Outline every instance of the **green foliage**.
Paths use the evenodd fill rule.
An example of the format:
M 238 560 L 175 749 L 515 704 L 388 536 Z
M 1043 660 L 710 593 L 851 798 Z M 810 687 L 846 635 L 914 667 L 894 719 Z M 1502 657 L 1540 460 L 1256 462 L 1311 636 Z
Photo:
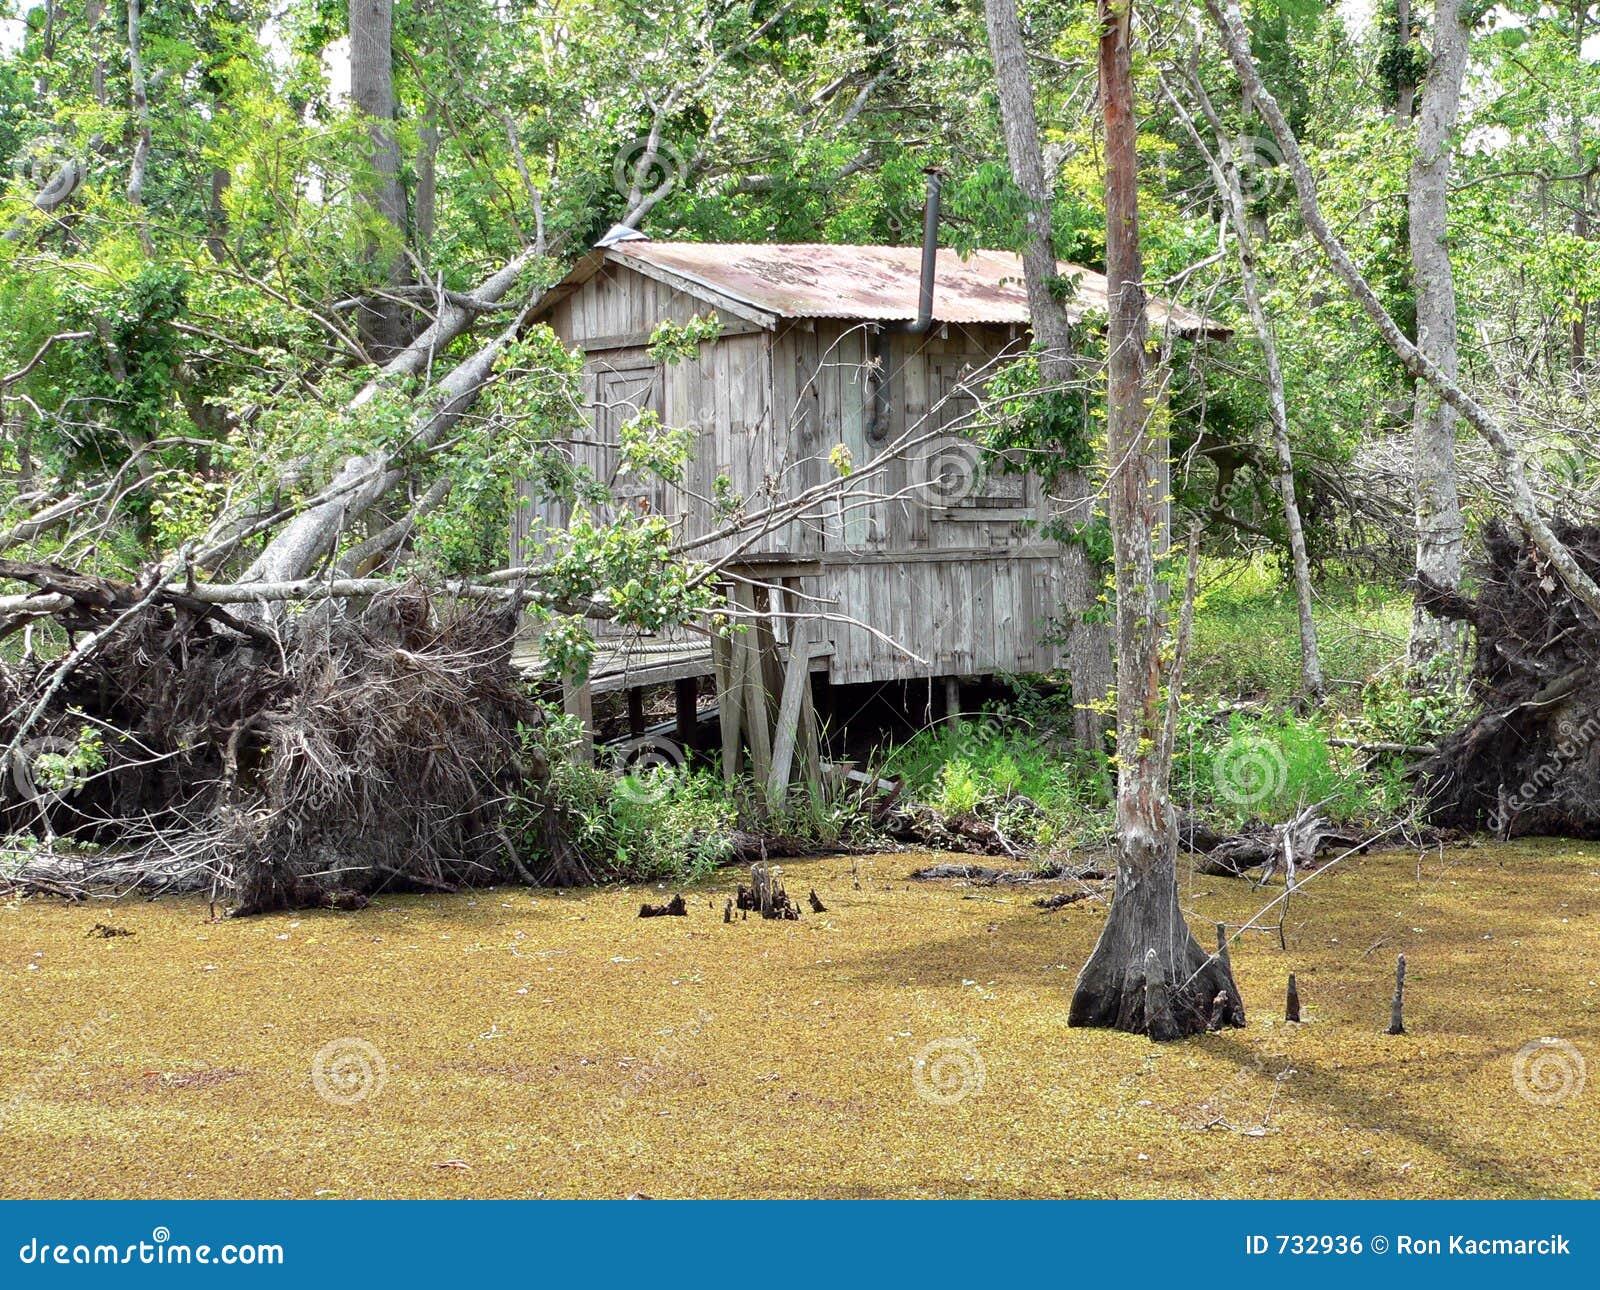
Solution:
M 1096 388 L 1068 389 L 1044 388 L 1037 349 L 1003 366 L 985 385 L 986 408 L 992 420 L 985 433 L 985 443 L 1002 469 L 1030 469 L 1043 475 L 1049 484 L 1069 472 L 1086 468 L 1096 460 L 1097 420 L 1095 416 Z M 1104 348 L 1103 337 L 1083 326 L 1073 329 L 1083 357 L 1083 371 L 1094 371 Z M 997 455 L 1010 451 L 1011 457 Z
M 36 786 L 50 793 L 67 794 L 77 791 L 97 772 L 106 768 L 106 759 L 103 737 L 97 728 L 86 725 L 81 727 L 75 744 L 69 750 L 41 752 L 31 760 L 31 770 Z
M 619 429 L 619 477 L 643 475 L 674 482 L 681 480 L 685 469 L 691 460 L 697 433 L 692 427 L 666 427 L 654 411 L 645 411 L 627 419 Z
M 722 321 L 718 315 L 703 316 L 696 314 L 682 325 L 666 318 L 657 324 L 651 333 L 647 346 L 647 352 L 654 361 L 672 365 L 696 356 L 701 344 L 714 341 L 722 334 Z
M 1358 753 L 1332 746 L 1324 718 L 1235 712 L 1220 723 L 1202 709 L 1190 708 L 1182 718 L 1175 748 L 1172 789 L 1175 802 L 1234 829 L 1256 820 L 1281 824 L 1307 806 L 1317 805 L 1334 822 L 1365 823 L 1383 814 L 1389 805 L 1380 784 L 1363 773 Z
M 1421 669 L 1394 668 L 1376 675 L 1361 689 L 1361 706 L 1352 726 L 1360 739 L 1411 745 L 1428 745 L 1462 729 L 1475 712 L 1474 703 L 1465 685 L 1461 668 L 1446 657 L 1438 656 Z
M 566 839 L 586 857 L 594 870 L 627 881 L 673 881 L 687 883 L 707 876 L 730 856 L 737 814 L 718 774 L 706 769 L 687 770 L 671 764 L 636 772 L 623 765 L 609 769 L 573 755 L 583 736 L 578 720 L 552 710 L 543 724 L 521 732 L 527 754 L 547 760 L 551 770 L 548 800 L 514 800 L 511 817 L 527 855 L 542 855 L 546 812 L 554 805 L 574 832 Z
M 1415 89 L 1426 74 L 1429 60 L 1427 52 L 1420 39 L 1420 25 L 1413 10 L 1407 32 L 1400 29 L 1398 0 L 1381 0 L 1374 15 L 1375 25 L 1380 33 L 1377 73 L 1384 90 L 1386 104 L 1392 108 L 1398 103 L 1403 88 Z
M 882 773 L 903 778 L 905 793 L 913 800 L 928 804 L 947 816 L 980 815 L 990 820 L 1000 816 L 1008 836 L 1042 847 L 1075 832 L 1103 827 L 1112 784 L 1106 763 L 1071 747 L 1066 736 L 1072 716 L 1060 701 L 1045 701 L 1024 684 L 1016 702 L 931 728 L 883 752 Z M 1018 799 L 1027 799 L 1042 808 L 1043 820 L 1017 808 Z
M 1299 689 L 1300 641 L 1293 589 L 1282 566 L 1261 556 L 1243 561 L 1203 560 L 1192 640 L 1184 683 L 1184 692 L 1226 699 L 1288 700 Z M 1330 684 L 1330 706 L 1346 712 L 1357 705 L 1361 685 L 1404 655 L 1410 616 L 1410 599 L 1398 591 L 1356 579 L 1328 577 L 1318 586 L 1314 609 L 1322 668 Z

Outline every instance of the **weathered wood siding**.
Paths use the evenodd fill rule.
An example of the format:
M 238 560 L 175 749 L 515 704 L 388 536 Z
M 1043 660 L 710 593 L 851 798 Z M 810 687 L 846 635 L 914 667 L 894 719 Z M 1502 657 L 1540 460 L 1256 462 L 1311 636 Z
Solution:
M 889 421 L 884 435 L 872 435 L 871 338 L 866 324 L 835 320 L 786 322 L 769 331 L 690 293 L 620 266 L 610 266 L 552 307 L 546 320 L 565 344 L 585 350 L 584 379 L 599 444 L 581 448 L 579 459 L 608 481 L 615 471 L 615 429 L 638 410 L 655 410 L 667 425 L 698 428 L 697 446 L 684 488 L 655 484 L 617 488 L 623 504 L 670 516 L 692 537 L 710 532 L 720 521 L 692 497 L 709 497 L 724 475 L 751 514 L 836 476 L 829 456 L 842 443 L 853 461 L 855 483 L 796 521 L 774 527 L 748 552 L 752 558 L 803 559 L 824 571 L 803 579 L 803 591 L 833 602 L 833 612 L 859 621 L 904 644 L 909 655 L 862 627 L 831 621 L 820 626 L 832 679 L 840 683 L 1048 669 L 1061 661 L 1051 625 L 1063 612 L 1059 548 L 1042 540 L 1026 521 L 1046 518 L 1048 502 L 1036 477 L 981 472 L 969 441 L 946 430 L 972 411 L 962 383 L 981 381 L 1003 355 L 1020 353 L 1027 339 L 1006 327 L 938 327 L 926 337 L 892 336 L 889 365 Z M 663 319 L 684 323 L 696 315 L 720 314 L 724 334 L 679 364 L 655 364 L 643 347 L 648 334 Z M 522 511 L 514 533 L 517 557 L 534 558 L 530 518 L 558 527 L 568 522 L 562 507 Z M 909 433 L 929 440 L 876 475 L 867 468 L 880 450 Z M 706 558 L 725 553 L 720 544 L 704 548 Z

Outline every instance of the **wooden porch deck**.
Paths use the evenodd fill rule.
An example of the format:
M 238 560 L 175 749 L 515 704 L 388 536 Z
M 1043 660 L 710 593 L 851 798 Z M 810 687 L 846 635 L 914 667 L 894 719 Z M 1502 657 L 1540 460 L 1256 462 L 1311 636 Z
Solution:
M 714 672 L 710 640 L 683 642 L 644 643 L 634 640 L 600 641 L 590 672 L 590 688 L 593 693 L 600 694 L 709 676 Z M 513 665 L 529 677 L 540 677 L 545 662 L 536 641 L 519 641 L 513 652 Z
M 590 691 L 597 695 L 715 675 L 710 641 L 643 643 L 636 641 L 602 642 L 597 641 L 597 652 L 590 673 Z M 541 677 L 543 658 L 535 641 L 519 641 L 513 652 L 513 666 L 531 678 Z M 813 644 L 810 659 L 812 671 L 825 670 L 833 651 L 831 646 Z

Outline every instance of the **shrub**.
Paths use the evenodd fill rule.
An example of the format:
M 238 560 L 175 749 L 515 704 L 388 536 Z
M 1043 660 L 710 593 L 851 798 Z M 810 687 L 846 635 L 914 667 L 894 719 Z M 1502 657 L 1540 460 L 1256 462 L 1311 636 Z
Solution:
M 1179 806 L 1190 806 L 1201 815 L 1235 828 L 1257 819 L 1280 824 L 1307 806 L 1316 804 L 1334 821 L 1366 820 L 1381 811 L 1382 802 L 1353 752 L 1330 745 L 1326 726 L 1321 716 L 1231 714 L 1224 724 L 1202 712 L 1189 712 L 1182 721 L 1174 759 L 1173 795 Z
M 573 831 L 568 839 L 581 850 L 595 871 L 627 881 L 694 881 L 708 875 L 730 857 L 737 812 L 719 774 L 710 769 L 660 765 L 638 770 L 622 765 L 608 769 L 571 756 L 583 737 L 578 719 L 553 712 L 541 726 L 522 732 L 527 749 L 546 758 L 551 768 L 549 790 L 556 805 L 564 808 Z M 537 813 L 547 809 L 544 803 L 521 799 L 513 813 L 526 851 L 538 855 L 543 843 Z
M 978 715 L 925 730 L 883 753 L 883 774 L 903 779 L 905 795 L 950 816 L 1004 811 L 1005 802 L 1027 797 L 1043 810 L 1043 823 L 1035 818 L 1022 831 L 1025 840 L 1040 846 L 1064 834 L 1102 825 L 1112 794 L 1106 758 L 1072 747 L 1063 728 L 1070 723 L 1070 708 L 1062 701 L 1023 687 L 1014 706 L 990 708 Z

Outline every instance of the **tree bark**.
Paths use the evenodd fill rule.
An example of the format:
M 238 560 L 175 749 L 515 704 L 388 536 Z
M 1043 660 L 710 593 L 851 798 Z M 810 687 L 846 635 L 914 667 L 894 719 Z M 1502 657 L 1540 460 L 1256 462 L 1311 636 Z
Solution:
M 1078 373 L 1071 332 L 1064 306 L 1051 287 L 1060 274 L 1054 248 L 1050 200 L 1039 139 L 1033 93 L 1015 0 L 985 0 L 985 15 L 1012 178 L 1026 202 L 1024 243 L 1021 252 L 1033 334 L 1038 347 L 1041 376 L 1046 389 L 1069 389 Z M 1083 611 L 1097 603 L 1098 575 L 1085 550 L 1070 544 L 1063 558 L 1068 613 L 1074 620 L 1067 647 L 1075 716 L 1075 737 L 1082 747 L 1099 747 L 1104 734 L 1103 718 L 1090 704 L 1105 700 L 1112 678 L 1109 632 L 1106 624 L 1082 622 Z M 1073 524 L 1083 525 L 1093 518 L 1095 495 L 1085 472 L 1075 470 L 1063 481 Z
M 1447 204 L 1451 160 L 1470 33 L 1460 13 L 1459 0 L 1435 0 L 1432 60 L 1423 84 L 1415 157 L 1409 177 L 1409 233 L 1417 316 L 1417 345 L 1453 381 L 1459 374 L 1456 299 L 1447 239 Z M 1416 388 L 1413 428 L 1413 480 L 1416 527 L 1416 572 L 1451 590 L 1459 588 L 1462 568 L 1463 530 L 1456 459 L 1455 412 L 1429 384 L 1420 381 Z M 1413 664 L 1422 665 L 1441 655 L 1459 661 L 1465 649 L 1463 624 L 1433 616 L 1419 602 L 1414 606 L 1409 650 Z
M 402 159 L 394 124 L 396 107 L 393 85 L 392 0 L 349 0 L 351 95 L 356 110 L 367 120 L 369 144 L 368 171 L 359 185 L 371 223 L 367 239 L 367 257 L 379 287 L 403 286 L 409 278 L 403 253 L 407 224 L 406 200 L 400 178 Z M 365 303 L 360 313 L 360 330 L 365 346 L 381 362 L 404 347 L 407 310 L 392 300 L 374 299 Z
M 440 133 L 431 106 L 419 127 L 414 202 L 415 235 L 419 250 L 424 256 L 435 232 L 437 200 L 437 159 Z M 431 264 L 431 260 L 425 258 L 424 262 Z
M 153 256 L 154 250 L 145 204 L 144 191 L 152 140 L 147 84 L 142 55 L 142 18 L 140 0 L 127 0 L 127 29 L 133 114 L 137 129 L 136 140 L 126 190 L 129 201 L 136 208 L 141 244 L 146 255 Z
M 1600 586 L 1589 576 L 1542 515 L 1519 456 L 1518 447 L 1500 420 L 1407 338 L 1377 296 L 1321 213 L 1316 182 L 1276 99 L 1265 86 L 1251 56 L 1248 33 L 1236 0 L 1204 0 L 1207 15 L 1221 36 L 1244 92 L 1251 96 L 1288 164 L 1297 192 L 1302 219 L 1349 292 L 1411 376 L 1428 382 L 1484 438 L 1494 453 L 1506 489 L 1508 506 L 1529 538 L 1579 601 L 1600 620 Z
M 1169 791 L 1171 749 L 1163 707 L 1163 611 L 1155 555 L 1163 513 L 1158 454 L 1165 451 L 1165 435 L 1150 421 L 1165 414 L 1145 372 L 1146 308 L 1138 223 L 1138 170 L 1129 41 L 1132 0 L 1098 0 L 1100 93 L 1105 127 L 1106 253 L 1108 306 L 1107 415 L 1110 514 L 1116 579 L 1117 745 L 1117 874 L 1111 910 L 1091 958 L 1080 974 L 1069 1011 L 1069 1025 L 1114 1028 L 1165 1040 L 1206 1031 L 1218 995 L 1232 999 L 1237 993 L 1223 963 L 1200 948 L 1182 918 L 1176 876 L 1177 826 Z M 1157 1015 L 1149 1015 L 1148 999 L 1162 1001 Z
M 1395 99 L 1393 110 L 1395 124 L 1402 128 L 1408 126 L 1414 111 L 1416 86 L 1405 57 L 1413 36 L 1414 25 L 1411 19 L 1410 0 L 1396 0 L 1395 27 L 1392 37 L 1401 70 L 1394 87 Z
M 1573 233 L 1580 242 L 1588 242 L 1592 237 L 1591 210 L 1594 193 L 1594 170 L 1587 161 L 1589 129 L 1586 114 L 1581 100 L 1571 105 L 1570 136 L 1569 147 L 1573 173 L 1577 175 L 1573 217 Z M 1580 294 L 1572 301 L 1572 317 L 1570 337 L 1570 361 L 1574 376 L 1585 376 L 1590 367 L 1587 351 L 1587 319 L 1589 304 Z M 1584 61 L 1583 47 L 1589 34 L 1589 0 L 1577 0 L 1570 7 L 1572 23 L 1572 54 L 1575 64 L 1581 66 Z

